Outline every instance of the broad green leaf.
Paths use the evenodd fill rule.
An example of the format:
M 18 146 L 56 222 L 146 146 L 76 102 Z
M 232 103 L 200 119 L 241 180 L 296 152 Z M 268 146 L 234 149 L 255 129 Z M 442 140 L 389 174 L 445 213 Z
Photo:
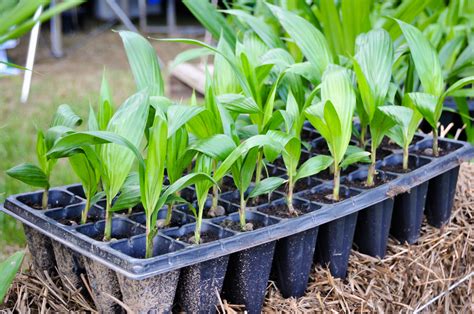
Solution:
M 410 48 L 411 56 L 412 56 L 417 73 L 423 87 L 425 93 L 431 94 L 435 96 L 440 97 L 443 91 L 444 85 L 442 71 L 436 51 L 430 43 L 417 28 L 402 21 L 396 19 Z
M 255 185 L 255 186 L 250 192 L 248 196 L 249 199 L 261 195 L 267 194 L 272 192 L 280 186 L 286 182 L 286 180 L 282 178 L 278 177 L 269 177 L 264 179 Z
M 100 91 L 99 106 L 97 118 L 97 122 L 100 130 L 105 130 L 109 122 L 113 115 L 114 110 L 112 102 L 112 98 L 109 85 L 107 80 L 105 76 L 105 72 L 104 70 Z
M 331 130 L 331 132 L 340 132 L 341 138 L 333 136 L 334 140 L 332 145 L 338 148 L 338 155 L 344 155 L 346 149 L 351 137 L 352 131 L 352 120 L 355 108 L 356 99 L 349 74 L 347 70 L 338 66 L 330 66 L 325 72 L 323 77 L 321 89 L 321 98 L 324 103 L 326 103 L 324 117 L 327 118 L 326 109 L 329 101 L 334 108 L 340 123 L 340 130 L 336 130 L 336 125 L 332 125 L 326 119 L 326 122 Z M 336 163 L 341 161 L 336 159 Z
M 320 16 L 321 18 L 321 22 L 324 26 L 324 34 L 327 39 L 333 55 L 341 55 L 350 52 L 345 50 L 343 32 L 340 17 L 335 1 L 331 0 L 321 0 L 320 3 L 319 8 L 321 12 Z M 354 12 L 351 13 L 354 14 Z M 353 47 L 350 48 L 353 49 Z
M 234 66 L 227 60 L 234 57 L 234 52 L 231 47 L 226 41 L 222 35 L 218 42 L 217 46 L 217 50 L 221 52 L 214 55 L 214 68 L 219 70 L 213 72 L 213 85 L 214 91 L 217 95 L 229 93 L 239 93 L 241 90 L 239 80 L 237 77 L 235 65 Z
M 236 146 L 234 142 L 231 138 L 226 135 L 220 134 L 215 135 L 204 139 L 199 140 L 191 145 L 188 149 L 188 151 L 195 151 L 208 156 L 215 160 L 223 160 L 234 150 Z
M 139 147 L 142 140 L 148 115 L 148 97 L 145 93 L 140 92 L 127 99 L 123 105 L 119 108 L 110 121 L 107 127 L 107 131 L 120 136 L 129 141 L 134 147 Z M 103 163 L 103 172 L 102 179 L 107 196 L 110 200 L 117 195 L 129 172 L 133 164 L 135 158 L 133 152 L 129 149 L 119 144 L 111 143 L 111 144 L 100 145 L 99 154 Z
M 160 96 L 164 95 L 164 84 L 157 54 L 152 45 L 142 36 L 136 33 L 128 31 L 120 31 L 119 33 L 122 39 L 128 59 L 135 81 L 138 92 L 146 88 L 147 88 L 150 96 Z
M 470 84 L 474 84 L 474 76 L 470 76 L 459 80 L 452 84 L 444 93 L 442 98 L 444 99 L 445 97 L 449 96 L 454 95 L 454 93 L 458 91 L 464 87 L 465 86 Z
M 217 101 L 221 104 L 228 110 L 232 112 L 244 114 L 248 114 L 261 113 L 261 109 L 255 102 L 252 98 L 243 95 L 237 94 L 224 94 L 217 96 Z
M 59 126 L 63 126 L 71 128 L 78 126 L 82 123 L 82 119 L 77 115 L 74 112 L 69 105 L 63 104 L 58 107 L 58 108 L 53 117 L 52 124 L 51 122 L 51 127 Z
M 345 168 L 352 164 L 356 163 L 367 158 L 370 154 L 369 152 L 361 151 L 359 151 L 346 156 L 342 162 L 341 161 L 340 167 L 344 169 Z
M 89 161 L 86 155 L 80 153 L 69 157 L 69 162 L 74 172 L 79 178 L 83 186 L 84 192 L 87 197 L 92 197 L 96 193 L 100 178 L 100 174 L 99 169 L 95 169 L 93 165 Z
M 329 46 L 323 34 L 310 23 L 304 19 L 293 13 L 273 5 L 267 4 L 285 29 L 301 50 L 310 63 L 314 65 L 316 70 L 317 76 L 320 77 L 328 65 L 333 62 L 333 57 L 330 51 Z
M 240 158 L 248 153 L 252 148 L 257 147 L 262 147 L 266 145 L 270 145 L 279 146 L 279 143 L 275 141 L 266 135 L 257 135 L 248 139 L 242 143 L 235 149 L 232 152 L 221 164 L 217 169 L 214 174 L 214 180 L 219 181 L 229 170 L 232 165 Z
M 256 168 L 259 149 L 258 147 L 254 147 L 248 151 L 243 157 L 242 155 L 243 161 L 239 170 L 240 174 L 236 177 L 234 177 L 234 182 L 238 179 L 241 183 L 235 185 L 241 187 L 238 189 L 242 192 L 247 190 L 251 184 L 252 178 Z
M 265 21 L 258 17 L 253 16 L 244 11 L 240 10 L 230 10 L 226 10 L 222 12 L 236 16 L 250 26 L 252 29 L 269 48 L 283 48 L 284 46 L 283 41 L 280 39 L 279 34 L 274 31 Z
M 392 118 L 384 113 L 380 108 L 382 108 L 385 106 L 381 106 L 377 108 L 372 121 L 370 125 L 371 145 L 371 149 L 372 153 L 376 151 L 376 149 L 381 143 L 384 137 L 387 133 L 396 123 Z
M 183 0 L 183 2 L 186 6 L 206 29 L 212 34 L 215 39 L 219 38 L 222 35 L 228 43 L 234 47 L 236 42 L 236 36 L 234 30 L 227 24 L 226 20 L 222 14 L 218 12 L 214 6 L 207 0 Z
M 167 112 L 168 130 L 168 137 L 172 136 L 174 133 L 191 119 L 203 111 L 205 111 L 203 107 L 194 106 L 180 105 L 176 104 L 169 107 Z
M 360 0 L 358 1 L 346 0 L 341 1 L 341 11 L 343 32 L 344 44 L 344 50 L 338 54 L 346 54 L 353 55 L 356 39 L 359 34 L 369 31 L 371 28 L 371 16 L 373 4 L 373 0 Z
M 437 123 L 441 114 L 442 104 L 439 112 L 439 117 L 437 112 L 438 112 L 437 108 L 438 98 L 432 95 L 424 93 L 409 93 L 408 96 L 411 100 L 413 104 L 416 108 L 423 116 L 426 120 L 433 128 L 437 128 Z
M 357 53 L 354 62 L 354 68 L 357 78 L 361 95 L 363 102 L 365 111 L 369 119 L 369 124 L 373 117 L 377 107 L 383 105 L 385 101 L 389 87 L 393 61 L 393 48 L 390 36 L 385 30 L 379 29 L 371 31 L 366 34 L 362 34 L 357 37 Z
M 153 212 L 159 209 L 158 204 L 162 189 L 165 168 L 167 148 L 168 128 L 167 122 L 158 115 L 156 115 L 152 126 L 149 133 L 149 139 L 147 157 L 145 164 L 145 169 L 144 178 L 140 178 L 142 183 L 140 187 L 142 203 L 149 218 Z
M 10 176 L 27 184 L 32 186 L 44 188 L 49 188 L 49 182 L 47 177 L 45 173 L 40 168 L 35 165 L 27 163 L 23 163 L 7 170 L 6 173 Z
M 134 186 L 127 186 L 126 188 L 122 189 L 120 194 L 114 202 L 111 211 L 117 211 L 125 209 L 131 208 L 139 204 L 141 200 L 141 195 L 140 188 L 139 184 Z
M 15 253 L 2 262 L 0 264 L 0 304 L 3 304 L 4 299 L 7 293 L 10 288 L 10 286 L 14 279 L 22 264 L 25 253 L 24 251 L 20 251 Z
M 394 18 L 408 23 L 412 23 L 420 14 L 433 0 L 402 0 L 400 4 L 396 7 L 395 11 L 390 14 Z M 387 30 L 390 34 L 393 40 L 397 39 L 401 34 L 400 30 L 397 26 L 396 20 L 389 18 L 388 17 L 382 27 Z
M 294 179 L 295 182 L 300 179 L 312 176 L 324 170 L 333 164 L 334 161 L 332 157 L 323 155 L 319 155 L 309 159 L 300 166 Z

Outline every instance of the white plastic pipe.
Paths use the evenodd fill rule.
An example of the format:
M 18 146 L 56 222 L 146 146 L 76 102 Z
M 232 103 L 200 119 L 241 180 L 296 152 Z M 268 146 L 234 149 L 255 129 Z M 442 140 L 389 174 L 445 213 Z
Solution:
M 24 103 L 27 101 L 29 94 L 31 83 L 32 76 L 33 72 L 33 68 L 37 46 L 40 28 L 40 24 L 39 20 L 34 26 L 31 31 L 30 40 L 28 50 L 26 65 L 25 67 L 30 70 L 25 71 L 23 84 L 22 89 L 21 98 L 21 102 Z M 34 20 L 37 20 L 41 14 L 43 10 L 43 6 L 39 6 L 34 15 Z

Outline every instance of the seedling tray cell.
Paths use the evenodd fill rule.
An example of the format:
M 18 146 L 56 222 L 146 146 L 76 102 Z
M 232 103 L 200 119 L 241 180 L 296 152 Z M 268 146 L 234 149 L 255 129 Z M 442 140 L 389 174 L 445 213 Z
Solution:
M 424 184 L 428 187 L 428 181 L 457 168 L 462 161 L 474 158 L 474 148 L 468 143 L 440 138 L 440 148 L 454 148 L 438 158 L 430 156 L 421 156 L 419 152 L 421 148 L 428 148 L 431 144 L 431 139 L 424 135 L 419 135 L 422 139 L 410 147 L 410 158 L 416 167 L 408 173 L 401 173 L 386 171 L 393 179 L 372 189 L 362 189 L 341 185 L 342 191 L 349 191 L 349 198 L 337 203 L 316 202 L 320 209 L 249 232 L 237 233 L 220 227 L 206 218 L 202 226 L 212 225 L 232 235 L 201 245 L 188 245 L 173 239 L 160 231 L 158 236 L 169 240 L 177 245 L 175 250 L 145 260 L 140 254 L 130 254 L 118 246 L 135 241 L 144 241 L 144 234 L 128 234 L 129 238 L 106 243 L 93 239 L 79 231 L 88 228 L 100 230 L 101 221 L 92 222 L 87 226 L 70 226 L 60 223 L 57 217 L 64 217 L 76 212 L 85 202 L 77 185 L 54 188 L 50 190 L 51 208 L 45 211 L 38 210 L 31 206 L 41 198 L 41 192 L 36 192 L 13 195 L 7 198 L 2 211 L 16 218 L 30 228 L 90 259 L 104 265 L 131 280 L 139 280 L 178 270 L 188 266 L 246 250 L 303 232 L 358 212 L 395 197 L 395 205 L 391 224 L 393 229 L 395 219 L 399 215 L 396 210 L 397 198 L 413 195 L 414 189 Z M 296 193 L 298 198 L 305 198 L 306 193 L 323 188 L 331 188 L 331 180 L 318 180 L 306 190 Z M 376 167 L 380 169 L 387 165 L 401 162 L 401 155 L 396 149 L 393 153 L 385 157 Z M 125 221 L 137 230 L 143 230 L 143 226 L 128 218 L 125 213 L 115 214 L 114 220 L 119 219 Z M 354 177 L 356 171 L 366 171 L 367 165 L 361 164 L 356 166 L 356 170 L 347 173 L 346 178 Z M 320 136 L 314 131 L 306 130 L 312 142 Z M 100 203 L 91 209 L 91 213 L 100 213 Z M 284 175 L 277 167 L 271 173 Z M 253 207 L 251 211 L 258 211 L 260 207 Z M 320 227 L 318 238 L 322 235 Z M 222 198 L 221 204 L 227 203 Z M 228 208 L 233 207 L 227 202 Z

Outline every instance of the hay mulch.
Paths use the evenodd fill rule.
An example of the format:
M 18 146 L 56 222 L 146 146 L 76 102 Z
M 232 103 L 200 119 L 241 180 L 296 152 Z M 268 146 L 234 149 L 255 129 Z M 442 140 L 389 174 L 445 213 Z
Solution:
M 325 268 L 316 265 L 312 273 L 306 295 L 300 298 L 283 299 L 274 284 L 269 282 L 264 308 L 265 312 L 411 312 L 419 310 L 423 312 L 466 313 L 474 313 L 474 164 L 463 164 L 460 173 L 451 222 L 441 230 L 423 224 L 421 237 L 417 245 L 400 245 L 390 238 L 387 257 L 381 260 L 353 251 L 350 258 L 348 276 L 346 280 L 333 279 Z M 44 312 L 94 311 L 92 303 L 71 287 L 63 288 L 57 278 L 43 278 L 34 274 L 23 272 L 17 276 L 7 297 L 3 312 Z M 219 310 L 224 309 L 228 312 L 242 312 L 242 307 L 228 304 L 222 299 Z

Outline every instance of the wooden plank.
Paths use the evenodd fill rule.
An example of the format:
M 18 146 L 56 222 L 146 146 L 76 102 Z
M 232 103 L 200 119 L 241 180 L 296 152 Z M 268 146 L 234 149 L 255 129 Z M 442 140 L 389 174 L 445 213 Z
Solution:
M 199 93 L 203 95 L 205 91 L 205 66 L 200 64 L 183 63 L 175 67 L 170 74 Z M 208 64 L 208 70 L 212 75 L 213 66 Z

